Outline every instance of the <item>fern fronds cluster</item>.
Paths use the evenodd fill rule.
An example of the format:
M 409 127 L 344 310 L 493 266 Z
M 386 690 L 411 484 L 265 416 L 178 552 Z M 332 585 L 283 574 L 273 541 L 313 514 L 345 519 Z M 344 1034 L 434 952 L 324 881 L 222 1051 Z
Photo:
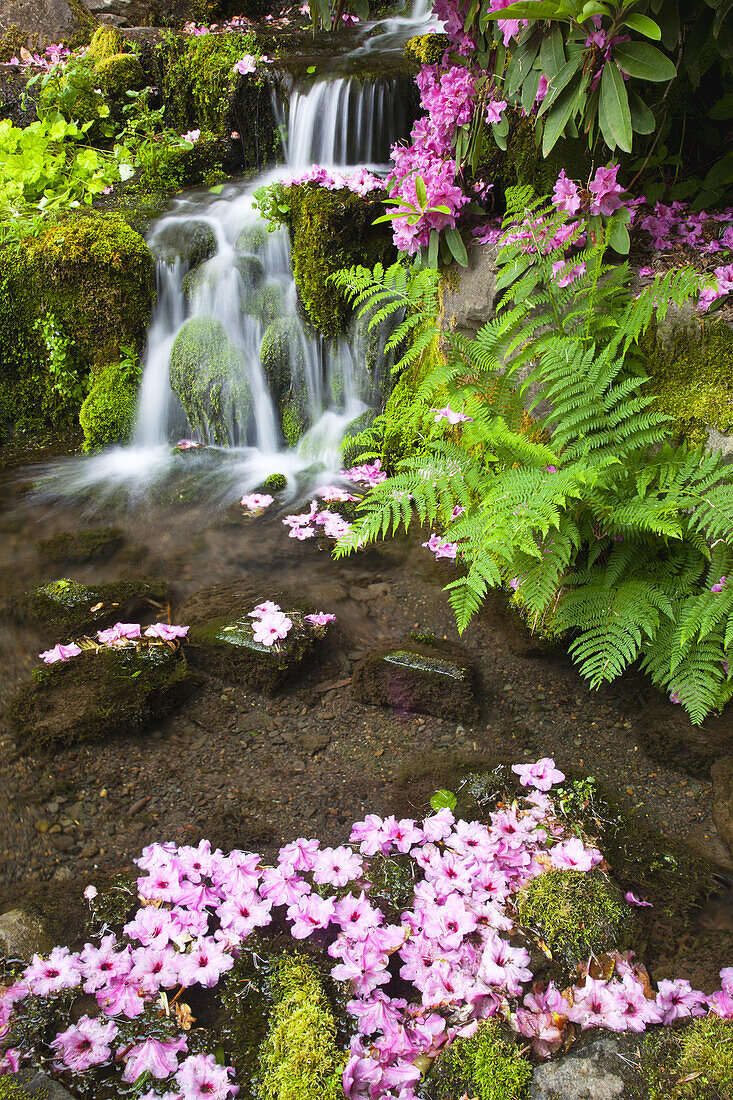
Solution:
M 557 264 L 565 265 L 561 215 L 539 200 L 519 220 L 509 211 L 496 285 L 504 293 L 496 314 L 472 340 L 438 328 L 437 273 L 404 266 L 343 271 L 334 279 L 360 313 L 377 323 L 397 319 L 391 345 L 401 351 L 395 370 L 413 370 L 439 340 L 444 352 L 411 378 L 409 408 L 400 410 L 414 442 L 394 464 L 389 478 L 367 494 L 351 532 L 336 547 L 337 556 L 415 522 L 437 529 L 458 546 L 459 575 L 446 588 L 461 632 L 478 611 L 491 588 L 509 585 L 530 623 L 548 633 L 569 635 L 571 656 L 594 688 L 612 680 L 636 663 L 698 723 L 733 696 L 733 472 L 718 456 L 668 441 L 668 422 L 646 390 L 639 338 L 655 320 L 699 291 L 699 277 L 686 269 L 661 276 L 634 298 L 627 264 L 608 265 L 602 233 L 568 262 L 580 273 L 566 287 L 559 286 Z M 471 419 L 452 428 L 436 422 L 435 405 L 447 403 Z M 365 441 L 376 449 L 393 428 L 389 405 Z M 526 394 L 533 393 L 539 431 L 529 434 L 524 430 Z

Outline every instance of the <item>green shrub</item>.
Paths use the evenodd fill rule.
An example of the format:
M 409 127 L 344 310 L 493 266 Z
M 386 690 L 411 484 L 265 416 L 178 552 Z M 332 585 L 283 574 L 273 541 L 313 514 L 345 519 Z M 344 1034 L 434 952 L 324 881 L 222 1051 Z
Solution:
M 428 34 L 412 37 L 405 44 L 404 51 L 406 56 L 421 65 L 432 65 L 440 62 L 445 52 L 450 47 L 450 40 L 447 34 L 439 33 L 428 33 Z
M 145 77 L 138 57 L 133 54 L 118 53 L 104 58 L 96 64 L 95 69 L 100 84 L 105 93 L 111 100 L 125 102 L 125 94 L 128 90 L 139 91 L 145 84 Z

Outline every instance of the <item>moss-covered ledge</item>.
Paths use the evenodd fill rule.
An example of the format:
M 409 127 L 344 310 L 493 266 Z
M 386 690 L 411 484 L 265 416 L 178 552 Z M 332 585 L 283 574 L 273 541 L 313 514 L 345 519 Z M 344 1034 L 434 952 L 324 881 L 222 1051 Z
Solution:
M 4 367 L 0 379 L 0 426 L 34 434 L 77 424 L 81 404 L 90 386 L 90 374 L 108 364 L 121 361 L 120 344 L 141 349 L 155 295 L 154 262 L 146 243 L 118 214 L 81 214 L 52 223 L 36 237 L 29 237 L 0 251 L 0 359 Z M 54 353 L 39 326 L 50 320 L 66 348 Z
M 695 318 L 688 323 L 675 325 L 662 334 L 650 330 L 641 340 L 642 367 L 650 379 L 648 386 L 655 396 L 658 409 L 673 418 L 673 432 L 696 445 L 708 443 L 711 428 L 724 435 L 733 434 L 733 329 L 723 320 L 699 320 Z
M 355 194 L 345 188 L 330 191 L 315 184 L 307 183 L 283 188 L 283 204 L 289 208 L 284 217 L 290 231 L 293 274 L 306 318 L 325 336 L 332 337 L 344 333 L 351 310 L 328 281 L 328 276 L 341 269 L 356 264 L 372 267 L 378 262 L 388 265 L 398 257 L 388 227 L 371 224 L 385 211 L 378 200 Z

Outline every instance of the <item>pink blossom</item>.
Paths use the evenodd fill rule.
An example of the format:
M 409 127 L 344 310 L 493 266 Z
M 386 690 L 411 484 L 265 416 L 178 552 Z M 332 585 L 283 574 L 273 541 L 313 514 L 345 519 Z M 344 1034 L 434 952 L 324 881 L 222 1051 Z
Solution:
M 247 511 L 256 512 L 266 509 L 274 502 L 274 498 L 268 494 L 251 493 L 242 497 L 240 503 Z
M 292 620 L 283 613 L 278 611 L 264 614 L 253 624 L 253 637 L 254 641 L 266 646 L 272 646 L 286 637 L 293 625 Z
M 486 121 L 490 124 L 499 124 L 502 120 L 504 112 L 507 107 L 507 102 L 503 100 L 493 100 L 488 103 L 486 110 Z
M 305 619 L 315 627 L 322 627 L 327 625 L 331 622 L 335 621 L 336 617 L 334 614 L 320 612 L 311 614 L 305 616 Z
M 639 898 L 631 891 L 627 891 L 625 894 L 625 900 L 630 904 L 639 907 L 652 907 L 652 903 Z
M 97 633 L 97 637 L 100 643 L 104 645 L 114 645 L 127 640 L 133 640 L 141 637 L 141 629 L 140 624 L 132 623 L 122 623 L 118 622 L 112 627 Z
M 517 764 L 512 766 L 512 771 L 518 775 L 522 786 L 535 788 L 541 791 L 547 791 L 554 785 L 561 782 L 565 779 L 565 774 L 555 767 L 555 761 L 551 758 L 543 758 L 533 764 Z
M 193 144 L 197 142 L 201 135 L 200 129 L 193 129 L 183 134 L 182 135 L 182 140 L 189 143 Z
M 70 952 L 68 948 L 57 945 L 45 959 L 34 953 L 31 963 L 24 972 L 24 979 L 33 994 L 40 997 L 48 997 L 63 990 L 77 987 L 81 981 L 81 975 L 78 957 Z
M 580 190 L 575 182 L 567 177 L 564 169 L 562 169 L 556 182 L 553 189 L 553 202 L 558 206 L 565 210 L 567 214 L 572 215 L 576 214 L 580 208 L 581 202 Z
M 197 1054 L 187 1057 L 177 1071 L 175 1079 L 185 1100 L 224 1100 L 238 1092 L 238 1088 L 229 1081 L 229 1077 L 233 1074 L 233 1070 L 217 1063 L 213 1054 Z
M 599 167 L 589 185 L 589 190 L 594 197 L 591 201 L 590 214 L 609 216 L 619 209 L 623 204 L 618 196 L 623 193 L 623 189 L 617 182 L 618 164 L 607 167 Z
M 178 1069 L 177 1052 L 187 1051 L 187 1041 L 184 1035 L 177 1038 L 165 1041 L 152 1038 L 148 1038 L 130 1050 L 125 1060 L 124 1081 L 132 1084 L 145 1072 L 158 1079 L 167 1078 Z
M 455 412 L 448 406 L 440 409 L 434 408 L 430 411 L 436 414 L 434 419 L 436 423 L 445 418 L 449 424 L 454 425 L 465 422 L 472 422 L 472 418 L 461 412 Z
M 296 939 L 303 939 L 311 935 L 314 930 L 327 927 L 335 913 L 335 904 L 333 898 L 323 899 L 316 895 L 309 895 L 289 907 L 287 911 L 288 918 L 293 922 L 291 934 Z
M 182 957 L 179 968 L 179 979 L 182 985 L 200 984 L 206 988 L 211 988 L 216 985 L 222 974 L 231 969 L 234 964 L 234 960 L 231 954 L 226 952 L 212 937 L 202 936 L 192 946 L 190 953 Z
M 158 622 L 147 627 L 144 633 L 146 637 L 157 638 L 166 641 L 172 641 L 186 636 L 189 630 L 189 626 L 181 626 Z
M 66 645 L 58 644 L 50 650 L 43 652 L 39 654 L 40 659 L 49 664 L 68 661 L 70 658 L 78 655 L 82 652 L 79 646 L 72 642 Z
M 83 1073 L 92 1066 L 103 1064 L 111 1060 L 111 1045 L 119 1030 L 113 1021 L 108 1021 L 83 1015 L 78 1022 L 61 1032 L 49 1044 L 59 1055 L 64 1066 L 76 1073 Z
M 579 837 L 574 837 L 554 846 L 548 855 L 553 866 L 560 869 L 569 869 L 584 872 L 588 871 L 603 859 L 601 853 L 595 849 L 586 849 Z
M 704 994 L 693 989 L 688 981 L 683 979 L 668 980 L 662 979 L 658 984 L 656 1003 L 662 1014 L 662 1022 L 667 1025 L 677 1019 L 693 1016 L 705 1015 L 705 1007 L 706 999 Z
M 343 886 L 358 877 L 362 869 L 362 859 L 348 847 L 343 846 L 336 848 L 326 848 L 316 853 L 313 866 L 313 878 L 315 883 L 322 884 L 330 884 L 338 887 Z

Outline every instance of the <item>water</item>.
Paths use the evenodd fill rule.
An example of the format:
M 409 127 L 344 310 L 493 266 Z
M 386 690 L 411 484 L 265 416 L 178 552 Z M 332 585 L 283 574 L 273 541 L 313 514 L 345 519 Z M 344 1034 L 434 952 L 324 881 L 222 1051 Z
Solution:
M 147 337 L 136 421 L 131 445 L 60 464 L 49 472 L 42 489 L 46 497 L 82 496 L 94 503 L 104 498 L 137 503 L 156 488 L 165 490 L 197 461 L 202 493 L 222 505 L 256 486 L 270 473 L 284 473 L 293 492 L 308 489 L 306 472 L 316 469 L 322 481 L 330 480 L 341 464 L 341 444 L 350 427 L 366 410 L 379 408 L 384 366 L 366 370 L 365 333 L 352 332 L 350 338 L 328 343 L 304 326 L 299 319 L 286 230 L 267 232 L 252 199 L 255 189 L 276 179 L 288 179 L 313 163 L 342 168 L 363 166 L 386 172 L 391 144 L 408 136 L 411 123 L 403 82 L 394 77 L 361 80 L 349 73 L 359 55 L 396 58 L 409 35 L 426 31 L 430 18 L 426 0 L 417 0 L 413 14 L 384 21 L 375 35 L 371 23 L 362 27 L 360 45 L 336 61 L 343 75 L 317 77 L 294 87 L 277 107 L 284 135 L 285 166 L 247 182 L 227 184 L 219 195 L 199 191 L 177 197 L 149 234 L 150 249 L 157 255 L 157 299 Z M 184 436 L 208 445 L 206 462 L 176 453 L 171 445 Z M 190 254 L 194 234 L 210 237 L 205 260 Z M 267 358 L 262 340 L 276 344 L 281 354 Z

